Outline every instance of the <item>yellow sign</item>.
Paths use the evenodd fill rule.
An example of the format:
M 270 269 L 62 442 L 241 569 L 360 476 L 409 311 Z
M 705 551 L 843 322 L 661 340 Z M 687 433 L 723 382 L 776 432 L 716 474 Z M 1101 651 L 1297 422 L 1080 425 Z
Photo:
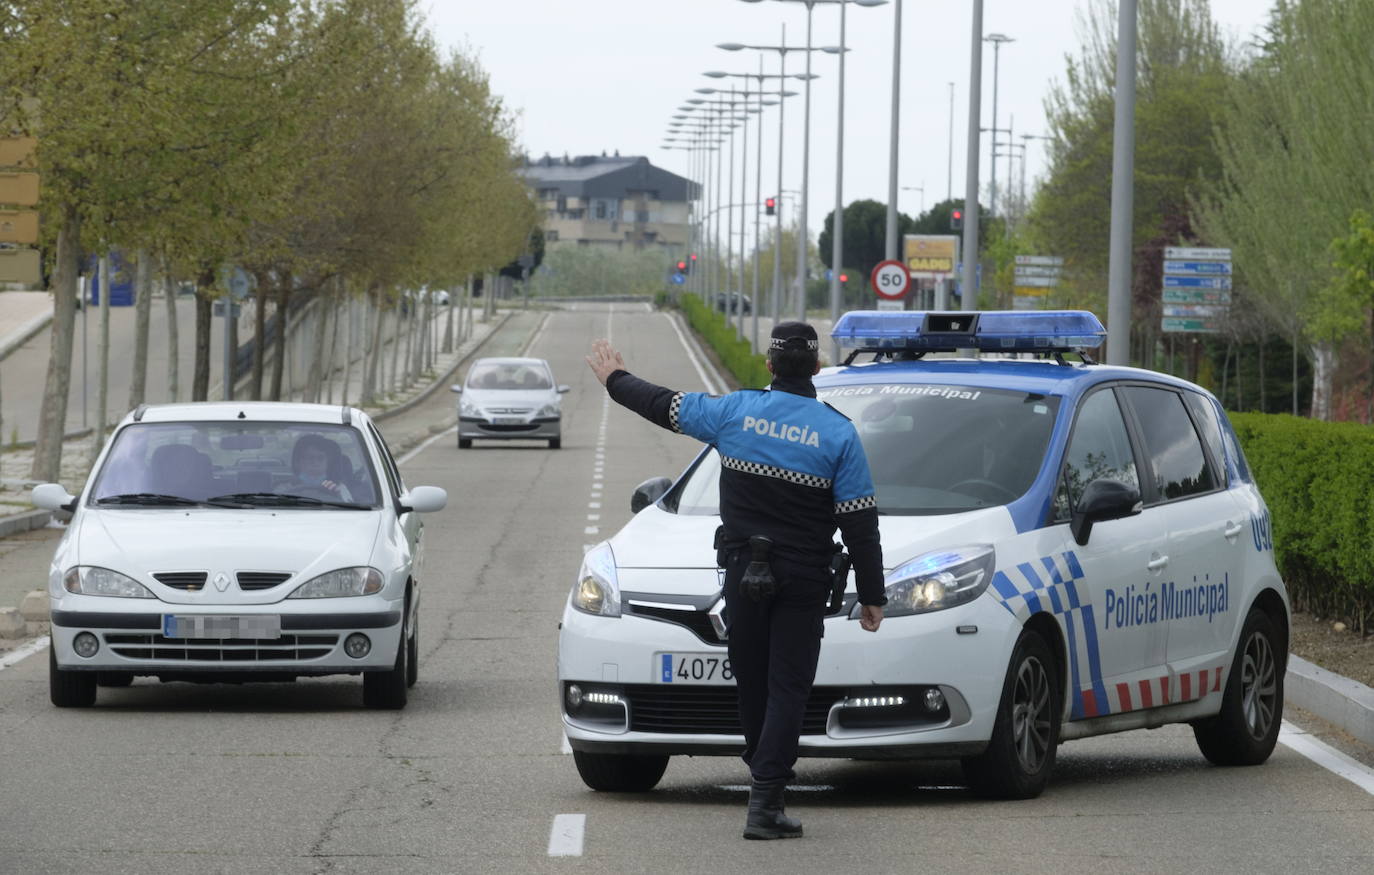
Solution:
M 41 265 L 38 251 L 33 249 L 0 249 L 0 282 L 17 283 L 33 286 L 41 284 Z
M 905 235 L 903 252 L 906 265 L 913 278 L 930 279 L 946 279 L 954 277 L 958 259 L 958 248 L 959 238 L 952 235 Z
M 38 213 L 34 211 L 24 211 L 0 210 L 0 243 L 31 244 L 38 242 Z
M 34 172 L 10 171 L 0 171 L 0 204 L 23 206 L 32 206 L 38 203 L 39 195 L 39 174 Z
M 37 139 L 30 137 L 0 137 L 0 166 L 16 166 L 31 167 L 35 166 L 34 155 L 37 143 Z
M 1014 286 L 1014 294 L 1018 296 L 1034 296 L 1039 297 L 1049 295 L 1054 289 L 1050 287 L 1026 286 Z

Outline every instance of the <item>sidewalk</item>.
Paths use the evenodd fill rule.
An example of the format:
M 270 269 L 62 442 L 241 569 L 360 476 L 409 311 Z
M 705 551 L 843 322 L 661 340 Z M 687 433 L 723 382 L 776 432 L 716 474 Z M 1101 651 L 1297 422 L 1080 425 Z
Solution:
M 53 316 L 53 298 L 48 292 L 11 292 L 0 292 L 0 363 L 4 360 L 11 351 L 48 326 Z

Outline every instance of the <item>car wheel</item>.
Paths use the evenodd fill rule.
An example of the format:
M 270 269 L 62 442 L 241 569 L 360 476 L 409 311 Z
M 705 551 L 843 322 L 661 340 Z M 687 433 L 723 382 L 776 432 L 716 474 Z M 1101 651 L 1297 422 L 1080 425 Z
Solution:
M 584 783 L 593 790 L 613 792 L 643 792 L 653 789 L 664 774 L 669 760 L 669 756 L 600 754 L 574 750 L 573 755 L 575 764 Z
M 55 656 L 54 647 L 49 645 L 49 664 L 50 698 L 52 704 L 57 707 L 89 707 L 95 703 L 97 691 L 96 686 L 97 678 L 95 672 L 65 670 L 58 667 Z
M 407 660 L 406 683 L 407 687 L 413 687 L 418 679 L 418 624 L 414 625 L 407 646 Z
M 1202 753 L 1213 764 L 1231 766 L 1256 765 L 1265 762 L 1271 754 L 1277 740 L 1282 717 L 1284 672 L 1281 649 L 1273 622 L 1266 613 L 1253 607 L 1246 619 L 1224 693 L 1220 712 L 1214 717 L 1193 723 L 1194 736 Z
M 1038 632 L 1023 631 L 1014 649 L 988 748 L 982 754 L 962 760 L 963 771 L 972 789 L 979 795 L 998 798 L 1029 799 L 1042 794 L 1052 771 L 1059 739 L 1062 705 L 1056 666 L 1048 646 Z
M 559 438 L 553 438 L 549 439 L 549 449 L 561 449 L 561 437 Z
M 98 686 L 115 688 L 120 687 L 127 687 L 132 684 L 134 676 L 132 672 L 107 672 L 96 672 L 96 682 Z
M 459 449 L 467 449 L 472 447 L 472 439 L 459 437 L 457 442 Z
M 364 705 L 369 709 L 396 710 L 404 708 L 407 703 L 409 649 L 407 642 L 409 627 L 409 611 L 408 606 L 404 612 L 405 618 L 394 664 L 391 670 L 363 672 L 363 695 Z

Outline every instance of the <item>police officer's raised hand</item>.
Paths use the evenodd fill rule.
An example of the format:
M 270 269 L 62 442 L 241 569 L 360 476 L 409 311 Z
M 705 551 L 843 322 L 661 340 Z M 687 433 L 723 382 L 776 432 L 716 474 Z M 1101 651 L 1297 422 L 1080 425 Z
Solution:
M 883 606 L 867 605 L 861 606 L 860 623 L 862 629 L 871 632 L 876 632 L 881 624 L 883 617 Z
M 625 370 L 625 365 L 619 352 L 614 349 L 606 339 L 598 339 L 593 342 L 591 354 L 585 359 L 600 382 L 604 386 L 611 374 L 617 370 Z

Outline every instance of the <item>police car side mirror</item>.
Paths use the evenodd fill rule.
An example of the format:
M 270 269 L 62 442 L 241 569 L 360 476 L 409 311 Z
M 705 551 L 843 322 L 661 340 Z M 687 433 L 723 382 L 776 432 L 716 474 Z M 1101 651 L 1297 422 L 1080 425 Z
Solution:
M 673 483 L 670 478 L 661 476 L 646 480 L 637 486 L 632 494 L 630 506 L 633 514 L 637 514 L 646 507 L 655 503 L 666 493 Z
M 1085 489 L 1071 517 L 1070 526 L 1076 543 L 1081 546 L 1087 544 L 1094 523 L 1122 518 L 1141 512 L 1141 499 L 1138 489 L 1116 480 L 1099 479 L 1091 482 Z

